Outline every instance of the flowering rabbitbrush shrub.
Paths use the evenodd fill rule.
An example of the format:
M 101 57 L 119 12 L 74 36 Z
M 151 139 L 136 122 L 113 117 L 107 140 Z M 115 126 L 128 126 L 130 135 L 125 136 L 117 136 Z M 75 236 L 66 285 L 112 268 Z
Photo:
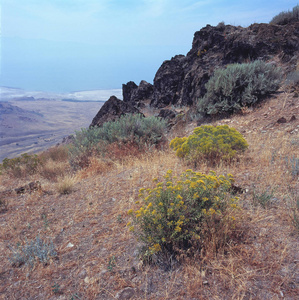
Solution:
M 245 150 L 249 146 L 243 137 L 236 129 L 228 127 L 227 125 L 216 126 L 204 125 L 205 126 L 198 127 L 194 129 L 193 134 L 188 137 L 179 138 L 177 137 L 170 142 L 170 147 L 176 151 L 176 155 L 196 165 L 197 161 L 204 159 L 213 164 L 218 163 L 220 160 L 229 161 L 236 157 L 237 153 Z
M 132 216 L 132 220 L 127 225 L 130 231 L 134 232 L 137 236 L 139 240 L 145 243 L 145 250 L 143 255 L 148 258 L 155 254 L 160 252 L 181 253 L 188 249 L 188 253 L 198 249 L 202 249 L 215 234 L 222 234 L 221 238 L 216 241 L 216 247 L 219 247 L 221 243 L 226 243 L 225 239 L 229 236 L 228 231 L 232 229 L 234 224 L 233 210 L 237 208 L 237 204 L 238 198 L 231 195 L 230 190 L 233 180 L 232 175 L 216 177 L 214 172 L 206 175 L 188 170 L 177 177 L 172 176 L 172 170 L 169 170 L 164 177 L 163 181 L 156 184 L 156 187 L 152 189 L 141 189 L 139 194 L 138 209 L 129 209 L 128 214 Z

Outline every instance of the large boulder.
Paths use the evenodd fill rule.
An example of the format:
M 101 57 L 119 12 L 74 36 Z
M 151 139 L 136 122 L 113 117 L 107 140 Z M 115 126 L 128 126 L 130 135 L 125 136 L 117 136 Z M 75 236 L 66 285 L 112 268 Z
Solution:
M 106 122 L 111 121 L 113 121 L 117 119 L 121 116 L 127 114 L 132 113 L 132 114 L 141 112 L 138 109 L 123 101 L 114 96 L 111 96 L 108 101 L 106 101 L 97 114 L 93 119 L 91 125 L 90 123 L 90 127 L 101 126 Z

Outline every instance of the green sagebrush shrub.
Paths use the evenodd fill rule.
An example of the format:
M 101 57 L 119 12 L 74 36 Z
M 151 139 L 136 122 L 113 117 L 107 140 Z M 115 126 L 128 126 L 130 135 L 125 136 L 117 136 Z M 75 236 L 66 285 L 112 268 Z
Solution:
M 281 70 L 273 64 L 263 62 L 263 61 L 258 60 L 251 63 L 235 64 L 228 65 L 225 69 L 217 69 L 207 83 L 206 86 L 207 91 L 203 98 L 199 99 L 197 107 L 200 114 L 207 115 L 224 114 L 236 112 L 240 110 L 244 107 L 250 106 L 256 103 L 269 94 L 274 92 L 279 88 L 281 80 Z
M 175 150 L 178 157 L 183 158 L 196 165 L 197 162 L 201 160 L 206 160 L 210 163 L 214 164 L 219 162 L 221 160 L 229 162 L 240 152 L 245 150 L 248 146 L 247 142 L 237 130 L 226 125 L 216 126 L 204 125 L 194 129 L 193 134 L 188 137 L 179 138 L 177 137 L 170 142 L 170 147 Z
M 270 24 L 281 25 L 285 25 L 290 23 L 297 22 L 299 21 L 299 5 L 297 5 L 291 10 L 293 11 L 284 11 L 275 16 L 270 22 Z
M 233 228 L 235 218 L 233 212 L 238 206 L 238 198 L 231 195 L 230 190 L 233 180 L 232 175 L 222 176 L 217 177 L 213 171 L 207 175 L 189 170 L 183 173 L 178 177 L 172 176 L 172 170 L 168 170 L 161 183 L 155 179 L 156 187 L 152 189 L 141 188 L 139 192 L 139 200 L 135 203 L 138 208 L 129 210 L 128 213 L 132 219 L 127 225 L 130 231 L 137 235 L 138 240 L 144 242 L 143 257 L 149 259 L 155 254 L 162 252 L 181 254 L 186 250 L 190 253 L 208 245 L 208 241 L 214 238 L 213 242 L 219 247 L 225 243 L 228 236 L 228 232 Z M 219 238 L 215 238 L 217 234 Z
M 13 176 L 18 178 L 26 175 L 30 175 L 34 174 L 37 170 L 39 165 L 41 164 L 41 160 L 39 158 L 36 154 L 32 155 L 30 155 L 26 153 L 25 153 L 18 157 L 10 159 L 6 158 L 5 158 L 0 166 L 1 167 L 0 169 Z
M 146 147 L 149 148 L 159 143 L 164 136 L 167 126 L 166 121 L 160 118 L 154 117 L 144 117 L 139 114 L 128 114 L 123 116 L 122 116 L 117 120 L 104 123 L 102 127 L 95 127 L 87 129 L 81 129 L 81 131 L 76 131 L 73 143 L 69 149 L 71 164 L 75 164 L 83 158 L 86 159 L 93 153 L 104 155 L 107 145 L 114 143 L 126 143 L 128 142 L 136 144 L 138 147 L 142 148 Z

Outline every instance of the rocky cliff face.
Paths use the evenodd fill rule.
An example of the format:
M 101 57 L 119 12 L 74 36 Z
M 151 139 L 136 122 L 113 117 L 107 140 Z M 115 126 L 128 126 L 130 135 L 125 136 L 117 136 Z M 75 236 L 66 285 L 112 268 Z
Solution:
M 215 27 L 208 25 L 195 33 L 191 49 L 186 56 L 182 55 L 178 55 L 169 60 L 163 62 L 163 63 L 156 73 L 153 84 L 143 81 L 138 85 L 131 81 L 123 85 L 123 101 L 118 99 L 110 98 L 105 104 L 94 119 L 91 126 L 101 126 L 104 122 L 112 120 L 126 113 L 139 113 L 148 103 L 152 107 L 160 110 L 170 105 L 185 106 L 191 106 L 201 97 L 206 93 L 205 84 L 206 84 L 216 68 L 224 68 L 227 64 L 250 62 L 259 59 L 278 64 L 282 69 L 285 74 L 299 68 L 299 22 L 285 25 L 258 24 L 254 24 L 246 28 L 235 26 L 220 24 Z M 168 111 L 167 117 L 173 116 L 174 112 L 170 115 Z M 166 114 L 162 111 L 161 118 Z
M 153 85 L 146 95 L 141 97 L 136 92 L 141 86 L 135 85 L 131 91 L 128 91 L 128 85 L 123 85 L 127 88 L 124 94 L 125 100 L 125 93 L 135 95 L 133 102 L 137 103 L 145 99 L 150 100 L 151 106 L 158 108 L 162 108 L 171 104 L 183 106 L 191 106 L 197 99 L 205 94 L 205 84 L 213 73 L 215 68 L 225 67 L 227 64 L 248 62 L 260 59 L 276 63 L 283 67 L 284 72 L 288 72 L 299 66 L 298 56 L 299 52 L 299 22 L 286 25 L 254 24 L 246 28 L 220 24 L 215 27 L 208 25 L 195 33 L 191 49 L 186 56 L 178 55 L 169 60 L 164 62 L 158 70 L 155 76 Z

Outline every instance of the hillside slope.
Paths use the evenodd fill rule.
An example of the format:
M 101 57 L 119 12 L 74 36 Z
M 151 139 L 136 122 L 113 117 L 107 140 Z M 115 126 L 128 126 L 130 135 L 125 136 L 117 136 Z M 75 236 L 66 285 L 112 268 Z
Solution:
M 153 151 L 137 156 L 127 156 L 108 165 L 95 158 L 89 168 L 80 171 L 73 175 L 65 173 L 62 178 L 47 179 L 39 173 L 16 178 L 2 173 L 0 199 L 7 204 L 0 214 L 0 299 L 194 299 L 296 299 L 299 295 L 299 275 L 298 271 L 299 251 L 298 228 L 294 227 L 294 216 L 299 193 L 298 176 L 299 172 L 292 160 L 298 157 L 299 134 L 298 97 L 293 93 L 282 91 L 258 107 L 245 111 L 243 115 L 236 115 L 229 119 L 224 119 L 211 124 L 229 124 L 241 132 L 249 143 L 249 148 L 239 161 L 230 166 L 220 165 L 214 169 L 217 174 L 233 173 L 237 185 L 247 192 L 240 195 L 241 210 L 237 214 L 239 237 L 224 250 L 217 253 L 212 251 L 195 258 L 189 257 L 181 264 L 174 261 L 167 265 L 144 265 L 137 257 L 137 248 L 140 244 L 126 227 L 129 217 L 126 212 L 135 205 L 140 188 L 153 187 L 153 177 L 161 178 L 170 168 L 177 175 L 190 167 L 175 156 L 173 152 L 166 148 L 162 151 Z M 38 262 L 32 267 L 24 265 L 14 267 L 9 259 L 18 245 L 26 245 L 38 236 L 44 240 L 52 240 L 57 253 L 57 259 L 51 259 L 44 265 Z M 196 124 L 188 123 L 170 134 L 169 139 L 179 134 L 184 135 L 191 133 Z M 21 195 L 13 189 L 37 180 L 42 186 L 36 190 L 25 189 Z M 59 185 L 67 180 L 72 180 L 72 193 L 60 194 Z M 203 161 L 196 170 L 206 173 L 211 169 Z

